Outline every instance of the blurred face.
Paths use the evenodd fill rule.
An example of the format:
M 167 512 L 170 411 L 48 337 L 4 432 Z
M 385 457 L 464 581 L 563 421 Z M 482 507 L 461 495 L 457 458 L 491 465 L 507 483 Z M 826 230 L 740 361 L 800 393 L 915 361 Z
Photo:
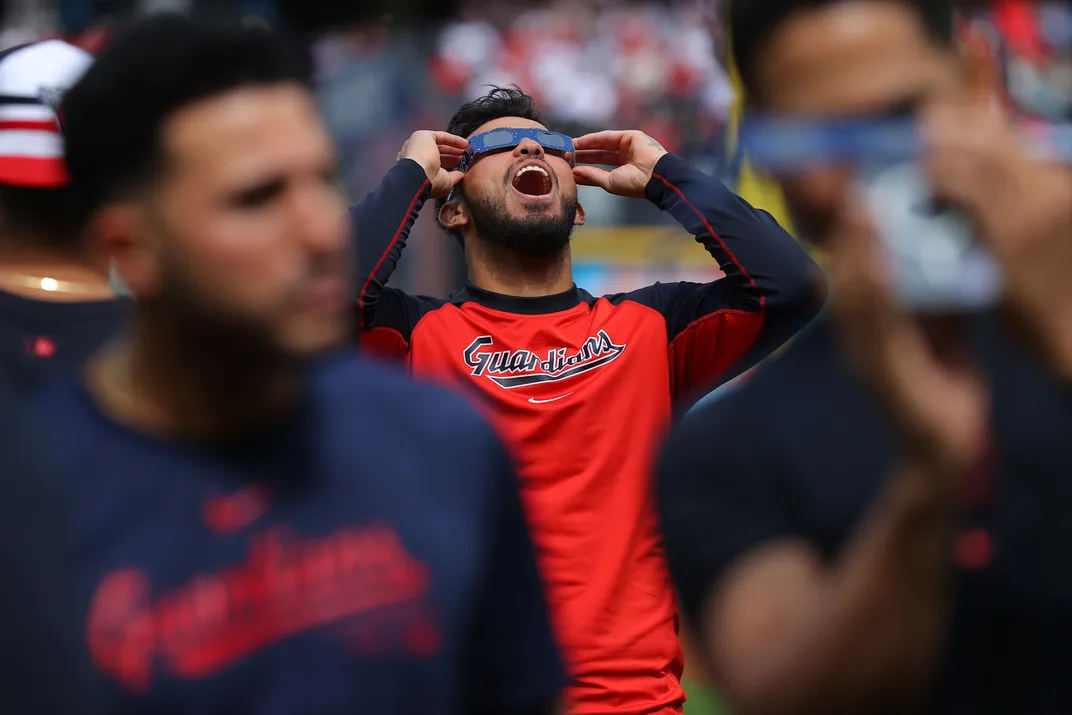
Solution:
M 343 341 L 348 326 L 345 205 L 333 182 L 334 158 L 332 145 L 321 124 L 311 96 L 295 84 L 239 89 L 186 107 L 171 118 L 163 130 L 168 163 L 157 189 L 138 206 L 136 218 L 127 228 L 134 234 L 125 259 L 116 260 L 121 274 L 143 303 L 170 311 L 200 329 L 213 328 L 228 340 L 243 340 L 279 355 L 302 358 Z
M 848 0 L 814 10 L 802 11 L 784 23 L 768 41 L 757 68 L 758 102 L 766 112 L 807 117 L 866 117 L 887 118 L 903 114 L 913 114 L 931 102 L 958 98 L 967 91 L 966 73 L 955 54 L 929 37 L 912 9 L 897 3 L 865 0 Z M 851 167 L 826 166 L 779 178 L 795 223 L 805 238 L 821 243 L 846 199 L 852 177 Z
M 475 234 L 481 240 L 506 247 L 530 258 L 556 255 L 567 247 L 575 225 L 583 223 L 583 211 L 579 211 L 576 185 L 570 165 L 564 156 L 546 150 L 534 141 L 526 139 L 515 148 L 479 155 L 466 175 L 462 185 L 463 204 L 452 217 L 469 237 Z M 547 128 L 537 122 L 519 118 L 502 118 L 487 123 L 475 130 L 474 135 L 500 128 Z

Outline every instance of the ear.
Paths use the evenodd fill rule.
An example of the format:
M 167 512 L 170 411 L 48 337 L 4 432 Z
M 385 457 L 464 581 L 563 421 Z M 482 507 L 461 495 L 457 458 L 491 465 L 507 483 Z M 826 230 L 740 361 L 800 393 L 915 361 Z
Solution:
M 1004 91 L 998 56 L 987 36 L 979 27 L 967 25 L 963 31 L 961 40 L 962 52 L 969 101 L 976 106 L 991 107 L 1002 107 Z
M 158 293 L 161 287 L 158 247 L 144 208 L 134 203 L 119 203 L 106 206 L 99 210 L 91 217 L 88 227 L 90 239 L 102 250 L 123 283 L 136 298 L 152 297 Z
M 586 219 L 586 213 L 582 205 L 578 202 L 577 207 L 576 215 L 574 219 L 574 226 L 584 226 Z
M 470 216 L 467 208 L 461 200 L 454 200 L 444 204 L 439 210 L 438 219 L 439 223 L 443 228 L 461 231 L 470 224 Z

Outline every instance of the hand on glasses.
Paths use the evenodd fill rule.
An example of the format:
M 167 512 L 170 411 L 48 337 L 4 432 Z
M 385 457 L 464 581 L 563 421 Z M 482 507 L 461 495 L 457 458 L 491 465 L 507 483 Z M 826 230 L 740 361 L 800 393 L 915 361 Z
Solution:
M 431 184 L 431 198 L 445 198 L 462 180 L 465 175 L 457 169 L 464 154 L 469 145 L 466 139 L 446 132 L 421 130 L 414 133 L 403 145 L 398 155 L 398 160 L 409 159 L 419 164 L 425 171 Z
M 644 198 L 646 187 L 659 160 L 668 153 L 656 140 L 640 131 L 605 131 L 586 135 L 575 140 L 577 166 L 572 171 L 578 184 L 599 187 L 612 194 L 634 198 Z M 592 166 L 592 164 L 616 167 L 610 171 Z

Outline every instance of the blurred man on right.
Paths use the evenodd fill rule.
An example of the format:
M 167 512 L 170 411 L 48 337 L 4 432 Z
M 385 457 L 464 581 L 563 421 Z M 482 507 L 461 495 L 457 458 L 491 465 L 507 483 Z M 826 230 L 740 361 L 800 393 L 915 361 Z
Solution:
M 747 0 L 730 8 L 734 49 L 751 100 L 763 112 L 813 118 L 918 115 L 926 144 L 925 167 L 938 198 L 967 213 L 1005 271 L 1005 311 L 936 321 L 907 314 L 891 299 L 871 219 L 852 203 L 850 168 L 813 166 L 782 181 L 797 226 L 834 256 L 833 316 L 819 322 L 740 390 L 691 414 L 670 441 L 661 464 L 661 508 L 670 565 L 710 667 L 738 715 L 798 713 L 1072 713 L 1072 569 L 1072 522 L 1066 513 L 1072 497 L 1072 280 L 1072 173 L 1022 155 L 995 103 L 994 75 L 987 54 L 954 43 L 954 12 L 949 0 Z

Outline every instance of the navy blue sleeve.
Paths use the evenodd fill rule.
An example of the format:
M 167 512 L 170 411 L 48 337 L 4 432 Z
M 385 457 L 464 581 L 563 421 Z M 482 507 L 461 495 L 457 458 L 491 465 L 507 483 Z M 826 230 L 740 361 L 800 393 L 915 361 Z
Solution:
M 796 515 L 799 511 L 790 482 L 776 455 L 776 437 L 765 428 L 767 421 L 749 386 L 745 386 L 721 399 L 693 409 L 674 430 L 663 451 L 658 466 L 658 497 L 665 547 L 671 571 L 689 621 L 702 629 L 703 605 L 725 571 L 749 551 L 769 541 L 799 535 L 805 531 Z
M 489 715 L 551 713 L 567 681 L 552 633 L 543 588 L 519 495 L 519 482 L 504 449 L 496 444 L 496 498 L 493 502 L 490 567 L 485 575 L 485 590 L 477 605 L 475 630 L 466 670 L 468 681 L 468 714 Z
M 803 248 L 769 213 L 755 208 L 717 180 L 697 170 L 676 155 L 668 154 L 660 160 L 646 190 L 647 198 L 674 217 L 717 261 L 726 277 L 706 284 L 684 282 L 654 285 L 613 298 L 643 303 L 658 310 L 666 320 L 671 357 L 672 383 L 675 394 L 700 393 L 743 372 L 788 340 L 819 312 L 826 292 L 823 273 Z
M 421 316 L 443 303 L 435 299 L 412 296 L 386 285 L 398 264 L 409 234 L 430 192 L 430 183 L 423 168 L 413 160 L 405 159 L 397 163 L 387 174 L 379 187 L 350 209 L 350 219 L 356 247 L 357 284 L 356 316 L 362 345 L 388 357 L 408 352 L 411 333 Z

